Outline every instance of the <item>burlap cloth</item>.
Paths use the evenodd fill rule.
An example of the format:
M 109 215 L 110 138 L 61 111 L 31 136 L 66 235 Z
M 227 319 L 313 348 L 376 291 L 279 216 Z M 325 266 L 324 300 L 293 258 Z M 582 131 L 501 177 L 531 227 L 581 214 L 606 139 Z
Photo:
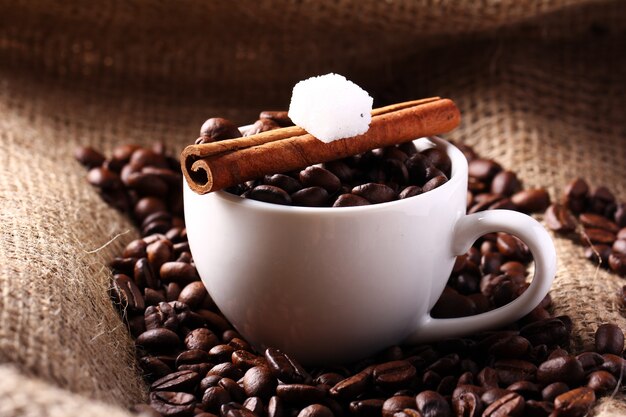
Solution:
M 85 181 L 85 170 L 72 159 L 73 148 L 87 144 L 106 151 L 121 142 L 149 143 L 162 139 L 174 153 L 194 139 L 204 118 L 221 114 L 243 124 L 255 120 L 258 110 L 286 108 L 292 85 L 299 79 L 332 71 L 346 75 L 375 95 L 376 104 L 432 95 L 453 97 L 464 115 L 462 126 L 449 137 L 475 146 L 479 152 L 520 173 L 527 186 L 546 186 L 554 197 L 569 179 L 582 174 L 594 185 L 607 184 L 622 201 L 626 198 L 626 2 L 579 0 L 456 0 L 346 0 L 334 2 L 290 1 L 159 2 L 152 0 L 95 2 L 0 1 L 0 364 L 0 416 L 128 415 L 124 408 L 145 398 L 145 388 L 134 361 L 132 341 L 107 296 L 109 273 L 105 264 L 138 234 L 126 219 L 105 205 Z M 555 236 L 559 259 L 559 271 L 552 292 L 556 314 L 569 314 L 574 320 L 575 349 L 590 348 L 594 331 L 600 323 L 611 321 L 626 329 L 626 321 L 618 312 L 617 295 L 625 281 L 583 260 L 580 247 Z M 626 405 L 614 398 L 595 409 L 602 416 L 626 414 Z

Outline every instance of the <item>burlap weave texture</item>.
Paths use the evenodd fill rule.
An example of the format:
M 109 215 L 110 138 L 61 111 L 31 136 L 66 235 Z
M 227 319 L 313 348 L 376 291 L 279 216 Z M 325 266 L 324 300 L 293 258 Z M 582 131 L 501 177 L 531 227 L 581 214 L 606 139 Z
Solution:
M 259 110 L 287 107 L 291 85 L 304 77 L 336 70 L 373 93 L 379 103 L 436 95 L 454 98 L 463 113 L 462 126 L 449 137 L 475 146 L 480 153 L 519 173 L 526 186 L 545 186 L 555 197 L 572 177 L 584 176 L 594 185 L 607 184 L 621 200 L 626 200 L 626 5 L 624 1 L 557 0 L 447 1 L 441 0 L 403 1 L 278 2 L 268 1 L 214 2 L 187 1 L 178 3 L 139 0 L 128 2 L 114 1 L 97 5 L 79 2 L 28 1 L 18 2 L 0 1 L 0 351 L 0 361 L 13 367 L 0 367 L 0 415 L 35 415 L 26 399 L 31 397 L 39 415 L 68 415 L 72 406 L 99 415 L 102 404 L 89 405 L 92 398 L 123 408 L 144 398 L 146 392 L 135 366 L 132 341 L 108 299 L 109 273 L 104 265 L 137 235 L 125 218 L 106 206 L 84 180 L 84 170 L 71 157 L 76 145 L 90 145 L 107 152 L 120 142 L 150 143 L 161 139 L 175 152 L 194 139 L 203 120 L 216 114 L 244 123 L 254 120 Z M 626 330 L 626 323 L 616 303 L 623 280 L 583 260 L 581 247 L 555 236 L 560 265 L 552 293 L 556 313 L 573 317 L 576 350 L 589 349 L 596 326 L 611 320 Z M 601 415 L 618 415 L 626 412 L 619 401 L 608 401 Z M 56 397 L 65 409 L 48 401 Z

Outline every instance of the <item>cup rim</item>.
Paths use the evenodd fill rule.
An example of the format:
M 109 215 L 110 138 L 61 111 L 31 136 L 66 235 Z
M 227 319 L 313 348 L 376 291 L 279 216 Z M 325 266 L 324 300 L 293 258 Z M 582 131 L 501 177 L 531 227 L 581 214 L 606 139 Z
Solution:
M 246 198 L 221 190 L 204 195 L 204 197 L 211 196 L 219 200 L 261 212 L 269 212 L 291 214 L 310 214 L 327 215 L 331 214 L 372 211 L 402 206 L 407 204 L 411 204 L 446 193 L 467 177 L 468 171 L 468 163 L 464 155 L 458 148 L 448 141 L 436 136 L 418 138 L 412 141 L 420 148 L 424 149 L 435 146 L 442 146 L 452 161 L 451 178 L 444 184 L 432 190 L 422 194 L 404 199 L 361 206 L 335 207 L 307 207 L 275 204 Z

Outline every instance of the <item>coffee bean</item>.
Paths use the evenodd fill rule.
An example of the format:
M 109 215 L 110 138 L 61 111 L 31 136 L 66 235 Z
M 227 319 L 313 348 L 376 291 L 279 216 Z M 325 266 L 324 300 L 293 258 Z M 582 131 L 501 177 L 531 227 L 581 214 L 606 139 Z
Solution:
M 200 382 L 201 376 L 195 372 L 186 370 L 187 371 L 182 371 L 171 373 L 159 379 L 152 384 L 150 388 L 151 391 L 180 391 L 192 393 L 194 392 L 197 385 Z
M 605 370 L 613 374 L 616 378 L 620 378 L 622 375 L 626 374 L 626 359 L 616 355 L 608 353 L 602 355 L 604 360 L 600 367 L 601 370 Z
M 516 335 L 511 335 L 495 342 L 489 347 L 488 352 L 496 358 L 509 358 L 513 359 L 526 357 L 525 356 L 530 352 L 531 346 L 530 342 L 524 337 Z
M 383 184 L 371 183 L 361 185 L 357 186 L 352 189 L 353 194 L 364 198 L 373 204 L 388 202 L 396 199 L 397 195 L 395 191 L 388 186 Z
M 277 380 L 271 373 L 268 367 L 264 366 L 255 366 L 247 370 L 243 378 L 243 387 L 247 396 L 252 397 L 258 397 L 267 401 L 273 395 L 277 385 Z
M 195 144 L 206 143 L 239 137 L 243 136 L 236 125 L 227 119 L 216 117 L 218 118 L 210 118 L 204 122 L 200 130 L 201 137 Z
M 135 342 L 137 346 L 143 347 L 147 349 L 158 351 L 174 349 L 180 345 L 180 340 L 177 334 L 172 331 L 165 328 L 156 328 L 148 330 L 137 337 Z
M 603 216 L 593 213 L 582 213 L 579 215 L 579 219 L 583 225 L 587 228 L 595 228 L 605 230 L 612 233 L 616 233 L 619 231 L 619 227 L 615 223 Z
M 542 363 L 537 369 L 537 380 L 544 384 L 561 381 L 568 383 L 569 386 L 574 385 L 584 378 L 584 369 L 578 360 L 575 357 L 567 355 L 554 358 Z
M 280 127 L 284 127 L 293 126 L 293 123 L 289 117 L 287 111 L 262 111 L 259 115 L 259 119 L 269 119 L 277 123 Z
M 448 181 L 448 178 L 444 175 L 437 175 L 431 179 L 426 182 L 422 187 L 422 192 L 427 192 L 439 187 L 444 184 Z
M 384 401 L 382 407 L 382 417 L 391 417 L 402 410 L 407 409 L 416 408 L 417 406 L 415 397 L 409 396 L 392 396 Z
M 249 410 L 257 416 L 264 414 L 265 410 L 265 407 L 262 400 L 258 397 L 249 397 L 243 402 L 243 406 Z
M 300 404 L 311 404 L 318 403 L 324 400 L 326 393 L 325 391 L 317 387 L 303 384 L 281 384 L 276 387 L 276 395 L 281 399 L 289 403 Z
M 119 176 L 119 175 L 107 168 L 98 166 L 90 169 L 87 175 L 87 181 L 92 185 L 99 188 L 107 190 L 119 189 L 123 189 L 123 184 Z
M 165 391 L 156 391 L 150 393 L 150 406 L 156 411 L 167 417 L 187 417 L 192 416 L 196 403 L 194 395 L 188 393 Z
M 440 297 L 431 311 L 431 315 L 436 318 L 448 318 L 469 316 L 476 313 L 476 307 L 472 300 L 456 291 L 450 287 L 446 287 Z
M 207 295 L 206 289 L 201 281 L 196 281 L 188 284 L 183 288 L 179 295 L 178 300 L 179 301 L 186 304 L 193 309 L 198 308 L 204 300 Z
M 341 187 L 341 182 L 337 176 L 328 170 L 317 166 L 310 166 L 300 172 L 299 177 L 301 183 L 306 187 L 312 187 L 317 186 L 325 189 L 330 194 L 337 192 Z
M 610 323 L 599 326 L 595 334 L 595 343 L 596 351 L 600 353 L 609 353 L 617 355 L 621 355 L 624 348 L 624 335 L 621 329 L 617 325 Z
M 557 396 L 554 401 L 555 411 L 560 416 L 584 416 L 588 412 L 595 401 L 596 398 L 593 390 L 587 387 L 580 387 Z
M 205 363 L 209 362 L 209 357 L 206 351 L 196 349 L 184 351 L 179 354 L 176 359 L 176 366 L 177 368 L 182 365 L 189 365 L 194 364 Z
M 525 401 L 519 394 L 513 393 L 509 393 L 492 402 L 485 410 L 483 414 L 484 417 L 502 417 L 509 416 L 513 417 L 522 415 L 524 410 Z
M 530 362 L 517 359 L 502 359 L 504 360 L 499 360 L 494 363 L 494 368 L 497 373 L 499 382 L 507 386 L 519 381 L 526 381 L 534 379 L 538 368 Z
M 452 412 L 448 403 L 444 397 L 435 391 L 427 390 L 419 393 L 416 397 L 415 401 L 418 409 L 424 417 L 441 417 L 452 416 Z
M 528 324 L 521 329 L 520 330 L 520 336 L 525 337 L 534 346 L 543 344 L 548 345 L 553 345 L 566 346 L 569 342 L 569 332 L 566 326 L 562 320 L 557 318 L 551 318 Z
M 491 193 L 503 195 L 509 197 L 521 190 L 521 184 L 515 173 L 511 171 L 502 171 L 495 175 L 491 183 Z
M 365 372 L 359 372 L 341 381 L 330 389 L 329 394 L 333 397 L 338 399 L 347 400 L 353 399 L 367 390 L 372 382 L 372 378 L 371 375 Z
M 384 387 L 391 387 L 400 386 L 407 383 L 413 379 L 416 374 L 416 368 L 408 362 L 403 360 L 393 361 L 381 364 L 374 367 L 372 376 L 375 384 Z
M 415 153 L 408 158 L 405 162 L 409 176 L 410 182 L 416 185 L 424 184 L 426 180 L 426 171 L 427 167 L 431 165 L 429 161 L 420 153 Z
M 264 202 L 282 205 L 290 205 L 292 201 L 290 195 L 282 189 L 274 186 L 268 185 L 260 185 L 255 187 L 246 194 L 246 197 L 252 199 Z
M 232 401 L 231 397 L 228 393 L 223 387 L 219 386 L 210 386 L 204 390 L 202 397 L 202 407 L 206 410 L 210 412 L 219 412 L 221 406 L 228 403 Z
M 625 276 L 626 274 L 626 254 L 623 254 L 615 252 L 610 254 L 608 259 L 611 270 L 620 275 Z
M 325 189 L 320 187 L 315 186 L 302 189 L 291 194 L 292 203 L 297 206 L 318 207 L 324 206 L 329 198 L 329 194 Z
M 482 414 L 484 407 L 483 403 L 480 397 L 477 393 L 468 391 L 462 393 L 457 396 L 453 396 L 452 403 L 452 408 L 456 416 L 467 417 L 478 417 Z
M 595 244 L 603 244 L 612 245 L 616 239 L 616 235 L 612 232 L 603 229 L 586 227 L 583 234 L 582 239 L 583 243 L 586 243 L 587 240 Z
M 399 193 L 398 198 L 399 199 L 403 199 L 415 196 L 423 193 L 423 191 L 421 187 L 415 185 L 411 185 L 411 186 L 406 187 Z
M 280 128 L 279 124 L 272 120 L 267 118 L 261 118 L 254 123 L 243 135 L 244 137 L 249 136 L 268 131 Z
M 225 417 L 256 417 L 254 413 L 240 404 L 235 402 L 229 402 L 231 403 L 223 404 L 220 408 L 220 416 Z
M 199 328 L 191 331 L 185 338 L 185 345 L 189 350 L 196 349 L 206 351 L 208 352 L 210 349 L 219 343 L 219 341 L 216 335 L 208 329 L 204 328 Z
M 428 161 L 447 176 L 449 176 L 451 171 L 451 161 L 446 152 L 440 148 L 434 147 L 433 148 L 429 148 L 423 151 L 422 154 Z
M 304 408 L 298 413 L 298 417 L 334 417 L 333 412 L 327 407 L 323 405 L 319 404 L 313 404 Z
M 496 174 L 502 170 L 501 166 L 492 160 L 484 159 L 475 159 L 470 161 L 468 165 L 468 171 L 470 176 L 476 178 L 481 181 L 490 182 L 494 178 Z
M 297 180 L 287 175 L 281 174 L 275 174 L 273 175 L 268 175 L 264 177 L 263 182 L 264 184 L 280 188 L 290 195 L 302 189 L 302 184 Z
M 371 205 L 370 201 L 364 198 L 354 194 L 340 194 L 333 204 L 333 207 L 347 207 L 356 206 Z
M 180 284 L 186 284 L 197 280 L 198 278 L 197 272 L 194 266 L 187 263 L 173 261 L 175 262 L 165 262 L 160 269 L 160 277 L 165 282 L 176 282 Z
M 118 274 L 113 276 L 113 279 L 111 295 L 116 303 L 120 305 L 122 309 L 127 309 L 131 312 L 142 312 L 145 307 L 145 302 L 140 290 L 131 279 L 131 278 L 123 274 Z
M 265 358 L 270 370 L 274 376 L 284 383 L 307 383 L 311 378 L 301 365 L 286 354 L 279 350 L 274 348 L 268 348 L 265 352 Z
M 75 159 L 80 163 L 87 168 L 93 168 L 101 165 L 105 160 L 105 156 L 91 147 L 87 146 L 82 146 L 75 149 L 74 155 Z
M 350 413 L 355 416 L 362 417 L 370 417 L 379 416 L 382 414 L 383 406 L 385 400 L 381 399 L 366 399 L 364 400 L 359 400 L 350 402 L 349 407 Z
M 576 230 L 576 220 L 567 207 L 566 206 L 556 203 L 549 206 L 545 213 L 544 219 L 548 227 L 558 233 L 570 233 Z
M 548 192 L 542 188 L 530 189 L 520 191 L 511 196 L 511 201 L 522 211 L 526 213 L 533 213 L 542 212 L 546 210 L 550 204 L 550 198 Z
M 247 370 L 253 367 L 260 366 L 267 366 L 266 360 L 262 357 L 248 351 L 244 350 L 237 350 L 232 353 L 231 358 L 232 363 L 236 366 L 244 370 Z

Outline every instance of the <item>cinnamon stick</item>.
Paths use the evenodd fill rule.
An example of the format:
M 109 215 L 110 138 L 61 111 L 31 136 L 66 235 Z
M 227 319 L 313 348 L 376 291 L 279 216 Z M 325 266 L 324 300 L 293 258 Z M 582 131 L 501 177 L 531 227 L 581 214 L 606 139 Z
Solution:
M 460 113 L 452 100 L 435 98 L 399 103 L 372 111 L 372 120 L 368 131 L 364 134 L 327 143 L 322 142 L 299 127 L 291 127 L 274 130 L 247 137 L 197 145 L 191 145 L 184 149 L 181 155 L 181 166 L 186 179 L 191 189 L 197 193 L 202 194 L 221 189 L 269 174 L 286 172 L 307 167 L 314 164 L 347 157 L 378 148 L 406 142 L 421 137 L 445 133 L 457 127 L 460 121 Z

